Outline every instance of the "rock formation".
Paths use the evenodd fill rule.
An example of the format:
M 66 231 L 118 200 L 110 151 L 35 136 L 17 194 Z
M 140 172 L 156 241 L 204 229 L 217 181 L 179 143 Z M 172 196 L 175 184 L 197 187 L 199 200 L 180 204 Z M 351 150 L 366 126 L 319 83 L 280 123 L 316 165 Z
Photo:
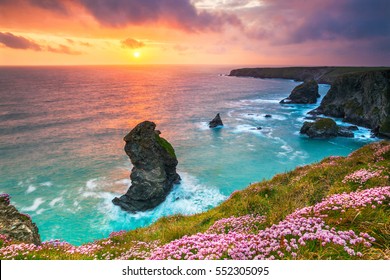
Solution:
M 315 138 L 320 139 L 338 137 L 336 136 L 347 137 L 354 137 L 353 132 L 347 127 L 338 126 L 334 120 L 327 118 L 320 118 L 313 122 L 305 122 L 301 128 L 300 133 L 305 134 L 309 136 L 309 138 Z
M 133 164 L 133 168 L 130 177 L 132 183 L 126 194 L 118 198 L 113 199 L 114 204 L 129 212 L 144 211 L 155 207 L 165 200 L 174 185 L 180 182 L 180 177 L 176 172 L 176 167 L 178 163 L 174 150 L 170 143 L 166 140 L 159 136 L 160 132 L 155 130 L 156 124 L 147 120 L 139 124 L 124 137 L 125 144 L 125 151 Z
M 219 112 L 214 118 L 214 119 L 209 122 L 209 128 L 214 128 L 219 126 L 223 126 L 223 122 L 222 121 Z
M 14 206 L 10 204 L 9 197 L 7 194 L 2 194 L 0 197 L 0 234 L 6 236 L 14 241 L 18 241 L 26 243 L 33 243 L 39 245 L 41 242 L 37 227 L 35 223 L 33 223 L 31 219 L 28 215 L 20 213 Z
M 378 134 L 390 137 L 390 70 L 384 70 L 380 71 L 373 71 L 361 73 L 348 74 L 338 77 L 333 83 L 329 91 L 322 101 L 319 107 L 311 112 L 315 114 L 323 114 L 334 117 L 342 118 L 347 122 L 370 128 L 377 132 Z
M 295 87 L 292 91 L 288 98 L 282 100 L 280 103 L 285 104 L 313 104 L 317 102 L 317 98 L 321 96 L 319 95 L 318 90 L 318 83 L 314 80 L 306 80 L 305 82 Z

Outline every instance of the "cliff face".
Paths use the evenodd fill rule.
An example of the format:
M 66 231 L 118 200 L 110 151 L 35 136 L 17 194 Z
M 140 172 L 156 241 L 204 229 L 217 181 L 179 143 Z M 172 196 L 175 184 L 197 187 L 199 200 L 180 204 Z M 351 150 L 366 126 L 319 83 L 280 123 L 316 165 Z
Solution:
M 27 215 L 20 213 L 14 206 L 10 204 L 9 196 L 3 193 L 0 197 L 0 234 L 6 236 L 14 241 L 17 241 L 27 243 L 33 243 L 37 245 L 41 243 L 40 237 L 38 233 L 38 229 L 35 223 L 32 222 L 31 218 Z
M 314 112 L 338 118 L 342 118 L 347 122 L 371 128 L 378 133 L 386 136 L 390 136 L 390 70 L 376 71 L 361 73 L 348 74 L 339 77 L 333 82 L 329 91 L 322 101 L 320 105 Z
M 173 147 L 163 138 L 159 136 L 160 132 L 155 129 L 156 125 L 152 122 L 146 121 L 139 124 L 128 134 L 124 138 L 125 144 L 125 152 L 129 157 L 134 167 L 130 176 L 132 184 L 126 194 L 118 198 L 114 198 L 113 203 L 119 206 L 123 209 L 130 212 L 143 211 L 154 208 L 164 200 L 172 188 L 173 184 L 179 183 L 180 177 L 176 172 L 176 167 L 178 163 Z

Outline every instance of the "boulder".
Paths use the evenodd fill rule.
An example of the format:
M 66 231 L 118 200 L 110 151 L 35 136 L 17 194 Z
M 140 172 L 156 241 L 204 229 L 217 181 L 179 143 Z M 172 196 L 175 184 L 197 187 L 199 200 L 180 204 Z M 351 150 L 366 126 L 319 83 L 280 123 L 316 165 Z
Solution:
M 129 157 L 133 166 L 130 177 L 131 181 L 131 185 L 125 195 L 113 199 L 113 203 L 119 206 L 124 210 L 131 212 L 143 211 L 151 209 L 163 202 L 171 190 L 174 184 L 180 183 L 180 177 L 176 172 L 176 167 L 178 163 L 173 146 L 166 140 L 158 135 L 162 132 L 155 130 L 156 124 L 147 120 L 139 124 L 124 137 L 125 145 L 125 152 Z
M 288 98 L 281 100 L 280 103 L 285 104 L 313 104 L 317 102 L 317 98 L 320 97 L 320 96 L 318 92 L 318 83 L 314 80 L 306 80 L 306 81 L 299 85 L 294 88 Z
M 223 122 L 222 121 L 219 112 L 214 118 L 214 119 L 209 122 L 209 128 L 214 128 L 219 126 L 223 126 Z
M 32 243 L 36 245 L 40 245 L 41 241 L 36 224 L 32 222 L 31 218 L 26 214 L 20 213 L 14 206 L 10 204 L 9 196 L 6 194 L 0 194 L 0 234 L 5 236 L 13 241 L 17 241 L 25 243 Z
M 334 120 L 327 118 L 320 118 L 313 122 L 304 122 L 304 123 L 300 130 L 300 134 L 305 134 L 309 136 L 309 138 L 316 138 L 320 139 L 338 137 L 336 136 L 347 137 L 354 137 L 353 132 L 346 127 L 342 127 L 338 126 Z

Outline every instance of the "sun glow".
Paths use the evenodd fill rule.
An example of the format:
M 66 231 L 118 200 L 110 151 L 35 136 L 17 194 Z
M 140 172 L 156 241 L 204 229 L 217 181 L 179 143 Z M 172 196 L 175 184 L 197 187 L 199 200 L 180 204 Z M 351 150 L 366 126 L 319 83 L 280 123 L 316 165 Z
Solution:
M 141 53 L 137 51 L 133 53 L 134 58 L 139 58 L 141 55 Z

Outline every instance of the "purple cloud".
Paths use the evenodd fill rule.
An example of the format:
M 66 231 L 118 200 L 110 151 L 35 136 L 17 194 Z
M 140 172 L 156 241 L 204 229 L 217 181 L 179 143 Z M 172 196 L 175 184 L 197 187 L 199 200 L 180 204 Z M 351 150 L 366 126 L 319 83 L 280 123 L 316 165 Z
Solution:
M 29 49 L 37 51 L 41 51 L 42 50 L 41 46 L 36 43 L 33 41 L 25 38 L 21 36 L 17 36 L 7 32 L 5 33 L 0 32 L 0 43 L 9 48 L 18 49 Z
M 74 50 L 68 46 L 61 44 L 55 47 L 49 45 L 47 46 L 40 45 L 34 41 L 21 36 L 17 36 L 13 34 L 8 32 L 4 33 L 0 32 L 0 43 L 6 47 L 14 49 L 28 50 L 41 51 L 45 51 L 73 55 L 78 55 L 82 53 Z M 69 43 L 69 38 L 68 41 Z
M 131 24 L 135 25 L 139 25 L 147 23 L 157 23 L 162 22 L 187 31 L 193 32 L 205 30 L 211 30 L 215 31 L 220 30 L 225 23 L 240 25 L 240 21 L 236 16 L 223 13 L 216 14 L 203 11 L 199 12 L 191 2 L 190 0 L 148 0 L 144 1 L 134 0 L 114 0 L 110 1 L 100 0 L 79 0 L 94 17 L 98 21 L 103 25 L 114 27 L 123 27 Z

